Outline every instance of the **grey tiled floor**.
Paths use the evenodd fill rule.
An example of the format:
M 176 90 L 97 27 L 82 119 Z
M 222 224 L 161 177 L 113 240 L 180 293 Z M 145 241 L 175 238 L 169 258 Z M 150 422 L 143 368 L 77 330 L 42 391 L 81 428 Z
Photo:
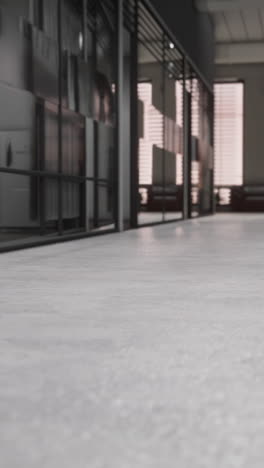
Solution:
M 263 304 L 264 276 L 264 215 L 222 216 L 169 225 L 7 254 L 0 257 L 0 468 L 264 468 L 264 317 Z

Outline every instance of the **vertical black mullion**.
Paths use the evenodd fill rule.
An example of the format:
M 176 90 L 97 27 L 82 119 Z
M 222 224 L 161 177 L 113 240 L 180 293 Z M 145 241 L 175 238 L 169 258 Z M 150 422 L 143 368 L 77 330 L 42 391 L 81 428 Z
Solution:
M 192 218 L 193 210 L 193 187 L 192 180 L 193 182 L 192 171 L 192 142 L 193 120 L 193 78 L 191 74 L 190 83 L 190 92 L 188 92 L 188 113 L 189 117 L 188 128 L 188 181 L 189 191 L 188 195 L 189 199 L 189 218 Z
M 63 0 L 58 0 L 57 16 L 58 26 L 58 102 L 58 164 L 58 170 L 60 175 L 62 175 L 62 119 L 62 104 L 63 70 L 62 42 L 62 4 Z M 63 235 L 63 213 L 62 190 L 63 186 L 61 177 L 59 177 L 58 184 L 58 231 L 59 235 Z
M 45 117 L 44 115 L 45 111 L 44 107 L 44 103 L 42 100 L 37 102 L 36 109 L 36 117 L 37 121 L 36 124 L 37 128 L 36 137 L 37 164 L 37 170 L 44 171 L 45 169 L 45 147 L 46 143 L 45 138 Z M 45 189 L 46 179 L 43 177 L 38 177 L 39 183 L 39 200 L 40 200 L 39 204 L 40 210 L 39 209 L 40 219 L 40 232 L 43 236 L 46 232 L 46 210 Z
M 211 214 L 215 214 L 215 205 L 214 184 L 215 177 L 214 168 L 214 94 L 212 94 L 208 92 L 209 94 L 209 111 L 210 131 L 210 145 L 212 149 L 212 151 L 211 158 L 212 158 L 211 162 L 212 166 L 211 171 Z
M 185 126 L 184 117 L 184 109 L 185 89 L 185 60 L 183 55 L 182 60 L 182 76 L 181 80 L 182 92 L 181 96 L 182 114 L 182 133 L 181 137 L 182 139 L 181 143 L 182 153 L 182 176 L 183 174 L 182 181 L 182 216 L 184 220 L 185 218 L 185 204 L 184 193 L 185 189 L 184 184 L 185 184 L 184 177 L 184 165 L 185 163 L 184 158 L 185 160 L 184 145 Z
M 131 47 L 131 80 L 130 84 L 131 88 L 131 121 L 130 125 L 131 137 L 130 141 L 131 147 L 130 151 L 131 169 L 130 173 L 131 175 L 130 185 L 131 197 L 131 227 L 134 228 L 138 227 L 138 214 L 139 208 L 138 204 L 139 196 L 139 165 L 138 142 L 138 88 L 137 90 L 138 82 L 138 15 L 139 13 L 138 0 L 135 0 L 135 6 L 132 30 Z
M 183 90 L 182 96 L 183 102 L 182 101 L 183 107 L 183 215 L 184 219 L 188 218 L 188 214 L 189 210 L 188 205 L 188 184 L 187 169 L 186 171 L 187 165 L 187 129 L 187 101 L 186 78 L 186 70 L 187 66 L 186 62 L 186 58 L 184 55 L 183 60 L 183 84 L 182 82 Z
M 192 96 L 191 92 L 186 91 L 187 95 L 187 110 L 188 114 L 187 127 L 188 134 L 187 147 L 187 177 L 188 197 L 188 218 L 192 218 L 192 153 L 191 149 L 192 137 Z
M 98 201 L 99 196 L 98 175 L 98 153 L 99 155 L 98 148 L 98 127 L 99 123 L 94 119 L 94 227 L 97 228 L 99 227 L 99 208 L 98 204 L 99 200 Z M 97 67 L 97 22 L 98 6 L 98 2 L 96 1 L 94 9 L 94 14 L 95 16 L 94 21 L 93 44 L 93 56 L 94 66 L 93 68 L 96 75 Z
M 35 115 L 36 123 L 35 121 L 36 134 L 35 143 L 36 159 L 35 168 L 40 171 L 45 171 L 45 116 L 44 99 L 38 99 L 35 108 Z M 37 210 L 39 212 L 40 232 L 41 236 L 46 234 L 46 203 L 45 194 L 46 178 L 42 176 L 37 176 L 38 197 Z M 44 23 L 44 7 L 43 0 L 37 0 L 32 6 L 33 8 L 31 12 L 32 16 L 32 22 L 39 30 L 43 31 Z M 30 81 L 33 90 L 33 75 L 31 71 Z M 33 50 L 31 50 L 31 54 L 33 54 Z M 36 179 L 34 176 L 32 180 Z
M 80 174 L 84 177 L 84 181 L 81 185 L 81 216 L 84 228 L 86 229 L 86 224 L 87 202 L 87 185 L 85 180 L 87 172 L 87 163 L 86 146 L 87 148 L 86 139 L 86 118 L 84 118 L 84 136 L 83 134 L 84 140 L 84 159 L 82 167 L 83 174 Z M 87 63 L 88 56 L 87 49 L 87 39 L 88 41 L 87 34 L 87 0 L 83 0 L 82 16 L 83 38 L 83 45 L 84 43 L 82 57 L 85 63 Z
M 188 96 L 189 120 L 189 126 L 188 147 L 188 153 L 189 175 L 189 185 L 190 189 L 189 192 L 189 196 L 190 212 L 189 217 L 192 218 L 193 214 L 193 183 L 192 185 L 193 179 L 193 173 L 192 168 L 193 170 L 192 157 L 192 143 L 193 121 L 193 98 L 194 100 L 193 91 L 193 79 L 192 70 L 190 73 L 191 77 L 190 78 L 190 92 Z
M 203 177 L 204 175 L 203 160 L 198 148 L 199 165 L 199 169 L 198 192 L 198 212 L 201 217 L 204 213 L 204 207 L 203 202 L 204 194 L 203 196 L 204 186 L 204 179 Z M 203 132 L 203 111 L 204 113 L 203 104 L 203 100 L 201 84 L 197 76 L 196 75 L 198 95 L 197 97 L 198 101 L 198 138 L 199 144 L 202 138 Z
M 37 29 L 43 30 L 43 0 L 36 0 L 34 6 L 33 16 L 34 18 L 34 24 L 39 28 Z
M 116 80 L 117 84 L 116 105 L 117 110 L 116 129 L 116 154 L 117 166 L 116 170 L 117 180 L 116 187 L 117 185 L 117 210 L 116 227 L 120 233 L 124 228 L 124 216 L 123 193 L 124 193 L 123 176 L 123 141 L 122 133 L 123 129 L 123 125 L 122 118 L 123 120 L 124 90 L 124 52 L 123 48 L 124 30 L 124 16 L 123 11 L 124 5 L 123 0 L 116 0 L 116 7 L 117 11 L 116 18 L 116 28 L 117 34 L 116 41 L 117 45 L 116 50 Z
M 166 150 L 165 148 L 166 142 L 166 88 L 165 83 L 166 85 L 166 59 L 165 54 L 166 40 L 165 35 L 166 34 L 162 33 L 162 84 L 161 88 L 162 96 L 162 132 L 163 148 L 162 155 L 163 153 L 162 162 L 162 194 L 163 192 L 162 201 L 162 221 L 165 222 L 166 206 L 165 208 L 166 201 L 165 192 L 166 194 L 165 187 L 165 170 L 166 172 L 165 166 Z
M 119 13 L 119 7 L 118 0 L 115 0 L 114 4 L 115 10 L 115 21 L 114 44 L 114 66 L 115 88 L 115 107 L 116 111 L 115 128 L 114 145 L 115 149 L 113 153 L 113 174 L 111 182 L 112 184 L 112 195 L 114 199 L 114 219 L 115 229 L 119 229 L 119 216 L 123 216 L 123 212 L 119 212 L 119 196 L 121 196 L 119 192 L 119 150 L 120 152 L 119 143 L 119 94 L 123 92 L 120 88 L 119 73 L 119 43 L 122 39 L 122 37 L 119 37 L 119 14 L 123 15 L 121 10 Z
M 202 172 L 201 156 L 199 150 L 199 146 L 201 135 L 201 116 L 202 114 L 200 106 L 200 85 L 198 79 L 196 74 L 194 80 L 196 80 L 196 93 L 197 93 L 195 97 L 197 99 L 197 103 L 196 105 L 198 109 L 198 159 L 199 163 L 198 170 L 198 210 L 198 216 L 201 216 L 202 213 L 201 208 L 201 192 Z
M 87 0 L 83 0 L 82 6 L 83 5 L 82 9 L 83 33 L 83 58 L 86 63 L 87 61 L 88 56 L 87 41 L 87 11 L 88 13 L 87 4 Z
M 99 193 L 98 186 L 98 124 L 95 120 L 94 125 L 94 227 L 97 228 L 99 227 L 99 221 L 98 217 L 99 213 L 98 200 Z
M 183 175 L 184 191 L 184 218 L 191 218 L 191 166 L 190 162 L 191 152 L 191 121 L 192 117 L 191 106 L 191 95 L 187 88 L 187 71 L 188 65 L 186 57 L 184 57 L 184 67 L 183 90 L 183 107 L 184 143 L 184 159 L 183 163 L 184 167 Z
M 188 160 L 189 172 L 188 176 L 189 184 L 189 217 L 192 218 L 193 216 L 193 207 L 194 209 L 193 202 L 193 173 L 192 168 L 193 170 L 192 157 L 193 157 L 192 150 L 192 143 L 193 121 L 193 102 L 194 98 L 193 87 L 193 71 L 191 71 L 190 74 L 190 91 L 188 94 L 188 102 L 189 124 L 188 147 Z

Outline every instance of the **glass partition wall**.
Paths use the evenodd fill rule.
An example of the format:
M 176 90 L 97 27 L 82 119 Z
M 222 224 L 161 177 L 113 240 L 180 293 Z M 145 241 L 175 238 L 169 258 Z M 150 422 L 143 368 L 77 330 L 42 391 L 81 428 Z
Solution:
M 0 140 L 1 146 L 0 169 L 0 248 L 17 244 L 52 239 L 57 236 L 72 235 L 114 228 L 116 223 L 116 188 L 114 183 L 117 157 L 116 138 L 116 86 L 117 52 L 116 1 L 39 0 L 0 0 L 1 31 L 0 44 L 1 69 L 0 74 L 0 93 L 2 105 L 0 116 Z
M 148 224 L 170 220 L 183 219 L 183 153 L 182 149 L 183 127 L 183 57 L 174 44 L 143 4 L 139 4 L 138 17 L 138 86 L 139 146 L 138 150 L 139 154 L 138 160 L 139 174 L 139 203 L 138 224 Z
M 177 44 L 164 30 L 159 20 L 153 17 L 146 3 L 138 2 L 138 27 L 137 31 L 138 43 L 138 73 L 137 77 L 138 87 L 138 189 L 139 195 L 137 224 L 142 225 L 171 221 L 200 216 L 213 213 L 213 94 L 195 70 Z
M 58 135 L 59 115 L 59 88 L 58 84 L 59 62 L 59 47 L 57 30 L 52 28 L 53 25 L 57 26 L 57 7 L 50 16 L 52 21 L 47 21 L 47 3 L 41 14 L 38 8 L 33 13 L 31 2 L 27 1 L 0 1 L 1 30 L 0 45 L 1 68 L 0 79 L 1 110 L 0 115 L 0 142 L 1 146 L 0 169 L 0 246 L 12 243 L 25 242 L 30 238 L 36 240 L 42 236 L 53 236 L 58 234 L 59 208 L 59 183 L 56 175 L 59 170 Z
M 2 105 L 0 115 L 0 251 L 25 246 L 117 230 L 122 216 L 124 229 L 149 224 L 180 220 L 187 215 L 184 211 L 185 190 L 189 175 L 183 170 L 186 159 L 191 158 L 190 211 L 193 216 L 212 212 L 212 94 L 188 63 L 188 59 L 160 22 L 156 15 L 143 0 L 22 0 L 0 0 L 0 18 L 1 22 L 0 53 L 2 66 L 0 72 L 0 94 Z M 186 129 L 189 124 L 191 136 L 189 144 L 186 138 Z M 121 9 L 123 22 L 118 21 Z M 120 145 L 120 133 L 123 139 L 122 149 Z

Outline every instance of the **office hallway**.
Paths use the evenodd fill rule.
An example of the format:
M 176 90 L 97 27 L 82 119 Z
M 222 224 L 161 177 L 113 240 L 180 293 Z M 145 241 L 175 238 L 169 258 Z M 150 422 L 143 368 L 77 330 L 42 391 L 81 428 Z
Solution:
M 0 255 L 0 448 L 1 468 L 262 468 L 264 456 L 264 322 L 263 305 L 264 283 L 264 215 L 225 215 L 83 240 Z

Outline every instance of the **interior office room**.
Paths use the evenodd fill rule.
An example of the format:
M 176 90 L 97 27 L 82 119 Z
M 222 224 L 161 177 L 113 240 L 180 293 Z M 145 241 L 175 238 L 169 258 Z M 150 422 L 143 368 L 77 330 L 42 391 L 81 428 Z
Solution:
M 264 161 L 263 157 L 264 61 L 264 0 L 162 0 L 0 0 L 0 417 L 0 465 L 4 468 L 222 468 L 263 468 L 263 438 L 263 297 Z

